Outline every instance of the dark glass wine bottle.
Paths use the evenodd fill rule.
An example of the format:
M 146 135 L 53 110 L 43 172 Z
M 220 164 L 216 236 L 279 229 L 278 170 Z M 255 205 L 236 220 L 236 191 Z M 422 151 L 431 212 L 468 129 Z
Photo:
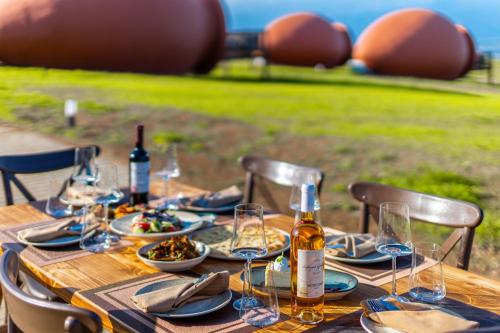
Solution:
M 129 178 L 130 200 L 131 205 L 148 204 L 149 183 L 150 163 L 149 154 L 144 148 L 144 126 L 139 124 L 136 128 L 136 144 L 134 148 L 130 153 L 129 158 Z

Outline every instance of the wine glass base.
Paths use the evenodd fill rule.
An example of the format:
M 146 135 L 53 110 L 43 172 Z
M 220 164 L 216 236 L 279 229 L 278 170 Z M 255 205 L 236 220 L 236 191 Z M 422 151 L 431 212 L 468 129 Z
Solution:
M 410 302 L 408 299 L 402 296 L 389 294 L 390 295 L 385 295 L 378 298 L 380 300 L 385 301 L 389 301 L 394 300 L 398 302 Z
M 242 305 L 243 307 L 243 302 L 245 306 L 245 309 L 251 309 L 253 308 L 262 306 L 262 303 L 258 300 L 252 297 L 250 298 L 244 299 L 243 297 L 239 299 L 238 299 L 233 302 L 233 308 L 238 311 L 243 310 Z

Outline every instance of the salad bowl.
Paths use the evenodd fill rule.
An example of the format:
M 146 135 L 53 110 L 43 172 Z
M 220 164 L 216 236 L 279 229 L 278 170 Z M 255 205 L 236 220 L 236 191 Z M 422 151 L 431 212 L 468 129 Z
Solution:
M 202 227 L 204 223 L 202 218 L 195 214 L 183 211 L 169 211 L 168 214 L 172 217 L 171 221 L 166 221 L 162 218 L 155 219 L 154 217 L 141 219 L 144 213 L 136 213 L 124 216 L 114 220 L 110 223 L 110 227 L 113 233 L 132 238 L 137 238 L 149 241 L 159 241 L 174 236 L 178 236 L 191 233 L 196 230 Z M 177 226 L 174 228 L 171 226 L 173 225 Z

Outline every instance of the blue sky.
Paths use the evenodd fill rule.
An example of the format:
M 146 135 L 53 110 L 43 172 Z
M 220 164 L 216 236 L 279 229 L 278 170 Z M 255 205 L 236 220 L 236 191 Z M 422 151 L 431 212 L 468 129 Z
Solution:
M 251 30 L 262 30 L 270 21 L 284 14 L 300 11 L 306 11 L 313 12 L 328 18 L 332 21 L 340 21 L 347 25 L 355 38 L 359 35 L 368 24 L 385 13 L 399 9 L 413 7 L 428 8 L 438 11 L 447 16 L 454 22 L 463 24 L 471 31 L 480 49 L 485 50 L 491 50 L 500 53 L 500 0 L 222 0 L 224 4 L 228 28 L 230 31 Z

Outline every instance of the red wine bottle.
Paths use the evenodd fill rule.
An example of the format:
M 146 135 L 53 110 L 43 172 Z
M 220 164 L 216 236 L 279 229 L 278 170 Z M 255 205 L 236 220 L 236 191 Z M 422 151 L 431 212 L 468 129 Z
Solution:
M 150 163 L 149 154 L 144 148 L 144 126 L 139 124 L 136 128 L 136 144 L 134 148 L 130 153 L 129 158 L 129 178 L 130 200 L 130 205 L 146 204 L 148 203 L 149 183 Z

